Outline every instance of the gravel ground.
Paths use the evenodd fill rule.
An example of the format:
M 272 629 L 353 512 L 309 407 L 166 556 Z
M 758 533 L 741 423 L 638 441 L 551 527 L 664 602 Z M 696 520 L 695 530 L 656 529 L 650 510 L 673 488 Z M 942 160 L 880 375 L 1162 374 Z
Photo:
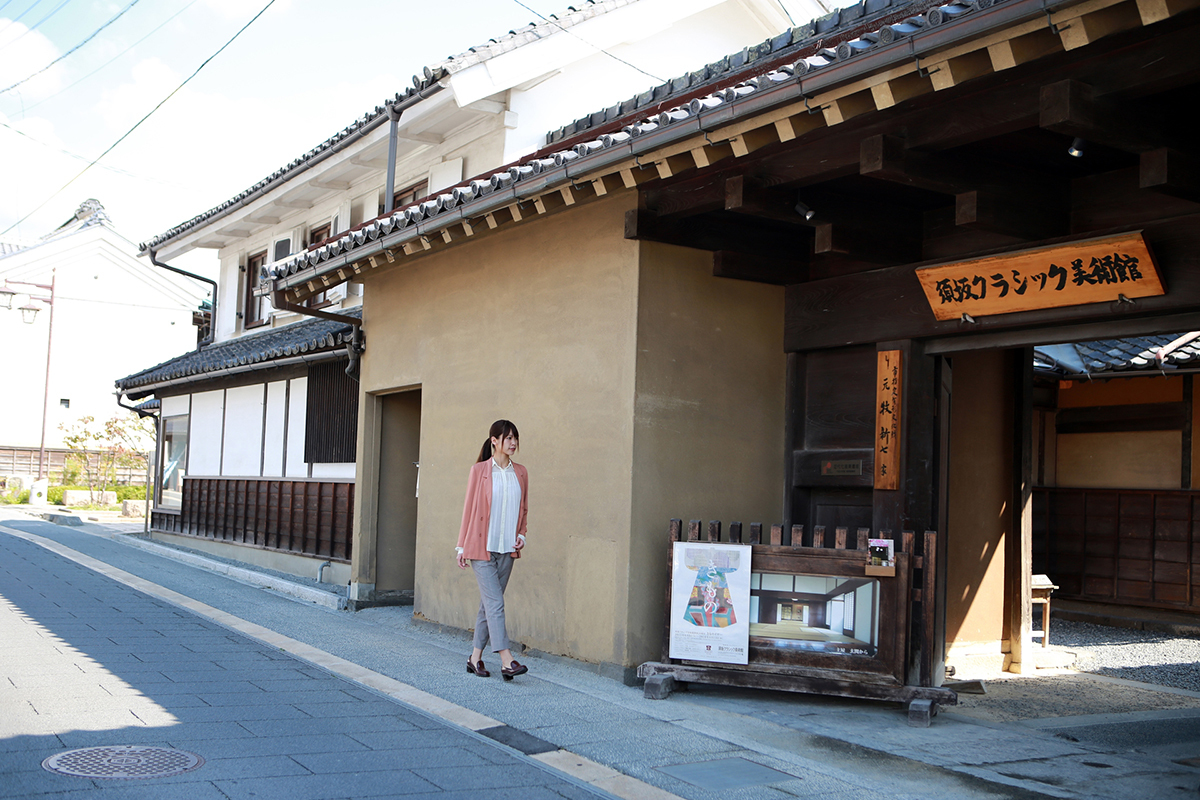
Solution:
M 1066 621 L 1055 618 L 1051 627 L 1053 646 L 1074 650 L 1077 654 L 1075 670 L 1112 677 L 1200 692 L 1200 638 Z

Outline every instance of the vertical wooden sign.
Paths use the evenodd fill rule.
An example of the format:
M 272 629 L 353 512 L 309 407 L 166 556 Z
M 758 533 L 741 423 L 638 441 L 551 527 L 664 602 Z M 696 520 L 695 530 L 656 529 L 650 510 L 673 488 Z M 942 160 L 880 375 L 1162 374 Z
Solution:
M 898 486 L 900 435 L 901 388 L 903 378 L 900 349 L 877 352 L 876 405 L 875 450 L 875 468 L 874 489 L 896 490 Z

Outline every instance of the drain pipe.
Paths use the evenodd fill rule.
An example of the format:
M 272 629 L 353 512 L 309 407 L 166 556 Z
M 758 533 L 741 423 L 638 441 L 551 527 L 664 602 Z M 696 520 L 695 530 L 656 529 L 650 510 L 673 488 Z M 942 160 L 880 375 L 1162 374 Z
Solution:
M 202 340 L 197 343 L 197 352 L 204 347 L 212 343 L 214 338 L 217 321 L 217 284 L 215 280 L 197 275 L 159 261 L 156 257 L 156 250 L 152 248 L 147 250 L 151 264 L 195 280 L 207 283 L 211 286 L 212 308 L 208 335 Z
M 389 122 L 388 157 L 385 188 L 384 207 L 384 215 L 390 214 L 394 207 L 395 185 L 395 166 L 397 153 L 398 125 L 403 109 L 397 109 L 396 105 L 388 102 L 386 109 Z
M 365 343 L 361 319 L 344 315 L 332 313 L 288 302 L 285 293 L 279 289 L 271 294 L 272 303 L 277 310 L 288 311 L 306 316 L 316 317 L 350 325 L 353 329 L 352 340 L 347 346 L 347 354 L 349 361 L 345 373 L 354 380 L 358 381 L 360 356 L 365 350 Z
M 141 418 L 150 418 L 154 426 L 155 445 L 147 459 L 146 487 L 144 525 L 143 533 L 148 536 L 150 528 L 153 476 L 153 466 L 157 461 L 160 426 L 160 415 L 121 402 L 125 392 L 119 391 L 116 393 L 116 402 L 122 408 L 135 412 Z
M 330 561 L 327 561 L 319 565 L 317 579 L 319 584 L 324 583 L 323 574 L 326 567 L 330 567 L 332 566 Z

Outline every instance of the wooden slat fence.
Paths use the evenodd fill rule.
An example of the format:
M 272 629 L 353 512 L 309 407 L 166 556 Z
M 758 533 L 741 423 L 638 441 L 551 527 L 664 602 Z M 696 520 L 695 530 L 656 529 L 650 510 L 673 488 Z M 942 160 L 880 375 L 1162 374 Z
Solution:
M 1187 490 L 1139 490 L 1042 488 L 1034 489 L 1034 572 L 1047 574 L 1058 587 L 1055 598 L 1101 601 L 1128 605 L 1200 611 L 1200 512 L 1200 492 Z
M 156 509 L 151 518 L 155 530 L 231 542 L 347 563 L 351 557 L 354 487 L 352 482 L 311 480 L 307 481 L 257 478 L 186 477 L 184 481 L 181 509 L 177 514 Z
M 669 658 L 671 559 L 668 555 L 667 613 L 661 662 L 642 665 L 638 675 L 675 674 L 680 679 L 850 696 L 909 700 L 923 697 L 952 705 L 956 701 L 954 693 L 934 686 L 936 611 L 936 531 L 926 531 L 920 539 L 913 531 L 903 531 L 898 539 L 885 529 L 872 538 L 870 529 L 816 526 L 808 533 L 802 525 L 785 526 L 751 523 L 746 530 L 741 522 L 731 522 L 724 537 L 722 522 L 691 520 L 685 529 L 681 519 L 671 519 L 668 530 L 668 554 L 675 541 L 751 544 L 754 572 L 798 572 L 852 576 L 866 575 L 870 538 L 893 539 L 896 559 L 896 575 L 880 578 L 883 595 L 880 611 L 880 649 L 878 658 L 855 661 L 856 656 L 812 655 L 782 661 L 768 648 L 756 648 L 752 640 L 750 663 L 745 667 L 725 665 L 715 669 Z M 919 664 L 918 686 L 904 684 L 911 631 L 911 646 Z M 890 673 L 896 682 L 889 687 L 879 680 Z

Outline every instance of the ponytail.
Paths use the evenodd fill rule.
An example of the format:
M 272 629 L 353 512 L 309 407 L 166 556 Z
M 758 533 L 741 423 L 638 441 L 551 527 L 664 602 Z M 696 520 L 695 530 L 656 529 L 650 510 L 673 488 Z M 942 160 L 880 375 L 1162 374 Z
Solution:
M 489 436 L 485 441 L 478 457 L 477 463 L 486 461 L 491 458 L 493 454 L 492 443 L 492 438 L 502 439 L 510 434 L 513 435 L 519 442 L 519 434 L 515 425 L 510 421 L 502 419 L 493 423 L 489 431 Z

